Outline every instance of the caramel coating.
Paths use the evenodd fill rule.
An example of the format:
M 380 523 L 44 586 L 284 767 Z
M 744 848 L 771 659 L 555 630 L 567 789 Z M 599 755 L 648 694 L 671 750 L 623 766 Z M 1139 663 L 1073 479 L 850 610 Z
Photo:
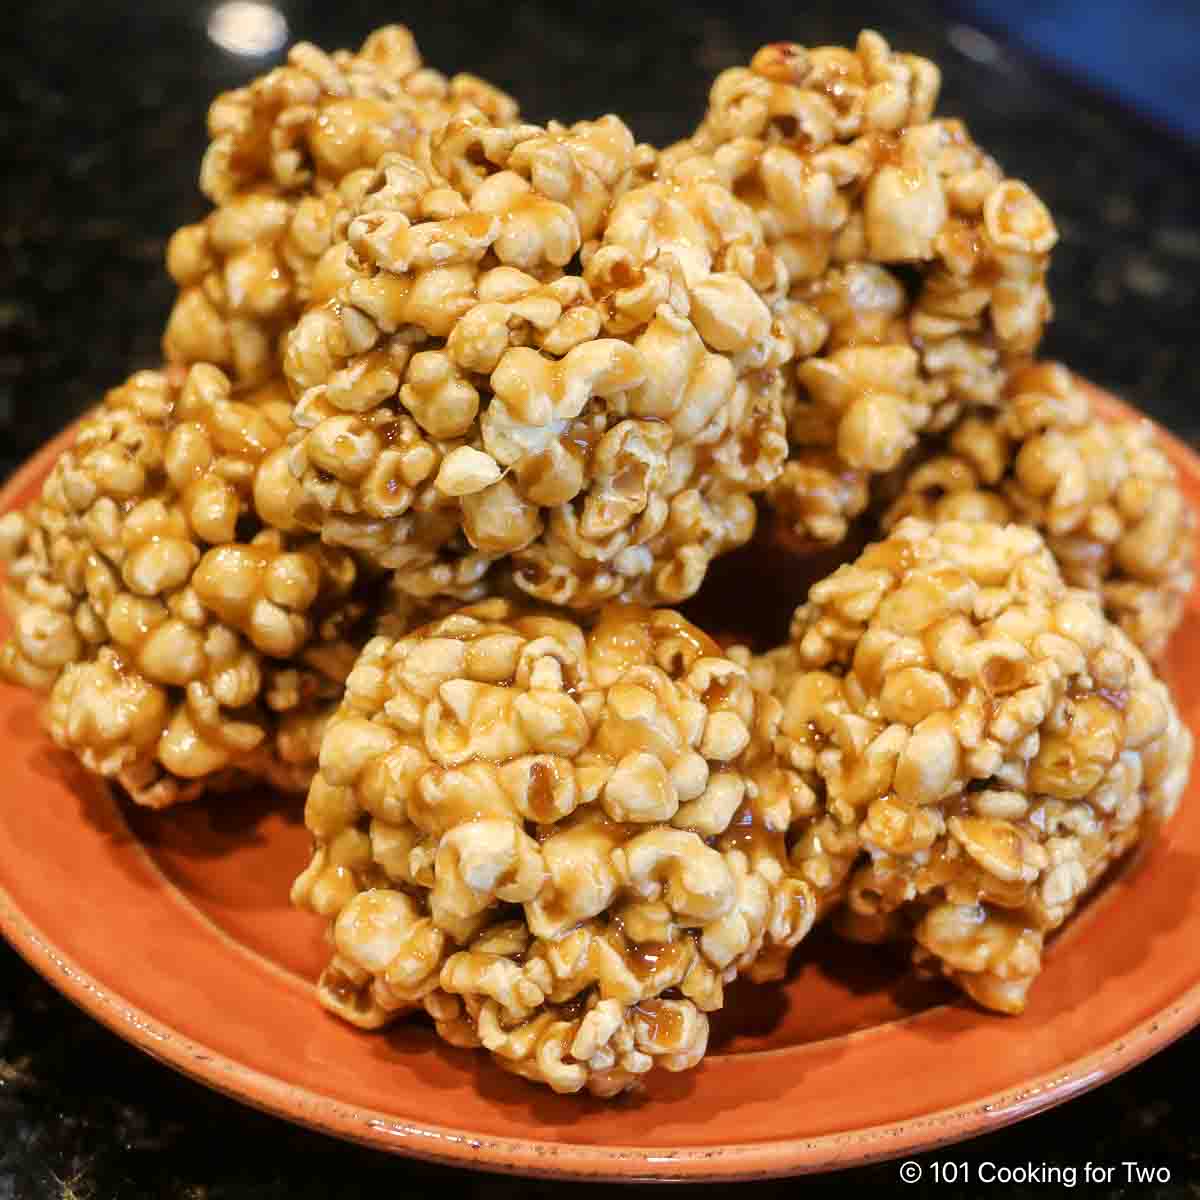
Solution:
M 248 774 L 293 791 L 308 787 L 321 725 L 368 630 L 359 631 L 376 591 L 348 553 L 299 531 L 288 519 L 295 482 L 278 473 L 290 405 L 279 383 L 238 391 L 210 364 L 136 373 L 81 422 L 74 441 L 56 462 L 37 501 L 0 519 L 0 553 L 8 562 L 5 598 L 15 630 L 0 650 L 0 669 L 9 680 L 50 692 L 50 733 L 94 772 L 119 780 L 139 803 L 160 807 Z
M 310 504 L 304 519 L 328 541 L 353 548 L 396 574 L 400 585 L 418 595 L 448 594 L 472 601 L 492 563 L 502 558 L 515 585 L 539 600 L 578 609 L 594 608 L 614 598 L 672 604 L 695 593 L 713 556 L 750 539 L 756 514 L 749 496 L 774 480 L 786 456 L 784 367 L 793 345 L 775 311 L 787 288 L 782 262 L 765 248 L 757 217 L 717 181 L 644 180 L 653 159 L 615 116 L 571 125 L 499 127 L 480 114 L 467 114 L 430 136 L 428 164 L 396 154 L 384 158 L 349 225 L 344 279 L 333 300 L 310 308 L 287 338 L 284 368 L 297 401 L 290 464 Z M 567 273 L 577 256 L 583 273 Z
M 981 522 L 929 523 L 910 516 L 885 539 L 817 585 L 794 616 L 791 643 L 751 663 L 751 677 L 785 703 L 777 748 L 787 763 L 819 779 L 829 819 L 856 838 L 866 856 L 851 878 L 845 904 L 835 918 L 843 934 L 860 941 L 909 940 L 919 968 L 943 973 L 984 1007 L 1019 1013 L 1040 966 L 1044 937 L 1064 922 L 1109 866 L 1170 818 L 1187 782 L 1193 744 L 1166 691 L 1137 647 L 1103 615 L 1095 592 L 1066 586 L 1045 543 L 1034 529 Z
M 201 222 L 180 228 L 168 244 L 167 267 L 180 289 L 162 343 L 169 362 L 212 362 L 244 381 L 260 380 L 278 373 L 278 340 L 312 298 L 328 289 L 338 270 L 334 246 L 344 238 L 348 211 L 360 194 L 364 175 L 388 152 L 412 152 L 423 137 L 463 111 L 483 110 L 499 124 L 514 121 L 518 107 L 511 98 L 476 77 L 462 73 L 450 79 L 423 65 L 409 30 L 391 25 L 371 34 L 358 52 L 338 51 L 328 55 L 307 42 L 292 47 L 287 62 L 244 87 L 219 95 L 209 111 L 210 142 L 201 168 L 201 187 L 218 208 Z
M 898 494 L 883 518 L 885 530 L 909 514 L 936 521 L 959 520 L 1018 521 L 1043 533 L 1068 583 L 1097 591 L 1107 614 L 1149 657 L 1160 655 L 1181 618 L 1194 578 L 1195 518 L 1180 489 L 1174 469 L 1147 421 L 1106 422 L 1097 415 L 1087 394 L 1065 366 L 1041 363 L 1014 373 L 1001 411 L 969 414 L 948 432 L 943 445 L 900 474 Z
M 693 137 L 665 152 L 664 159 L 680 176 L 720 179 L 761 218 L 767 244 L 787 265 L 790 281 L 787 314 L 797 351 L 788 432 L 803 467 L 786 471 L 770 493 L 802 535 L 829 542 L 844 538 L 848 521 L 866 506 L 866 490 L 858 479 L 894 469 L 924 431 L 945 428 L 966 404 L 998 404 L 1008 366 L 1032 354 L 1051 310 L 1044 279 L 1057 232 L 1045 206 L 1024 183 L 1008 178 L 971 140 L 962 122 L 933 117 L 941 76 L 933 62 L 893 51 L 876 32 L 861 33 L 854 49 L 776 44 L 763 47 L 748 66 L 723 71 L 713 86 L 705 119 Z
M 709 1013 L 722 1005 L 724 984 L 741 972 L 760 979 L 781 977 L 790 951 L 840 894 L 853 856 L 814 815 L 816 796 L 801 772 L 785 767 L 772 750 L 782 709 L 704 634 L 672 611 L 610 605 L 590 629 L 561 616 L 497 599 L 463 609 L 398 640 L 377 637 L 368 643 L 346 683 L 345 702 L 328 726 L 305 816 L 315 843 L 312 861 L 293 886 L 293 902 L 330 919 L 334 953 L 318 987 L 323 1005 L 351 1022 L 371 1029 L 420 1005 L 433 1017 L 440 1034 L 454 1044 L 487 1047 L 503 1067 L 563 1091 L 612 1095 L 633 1086 L 653 1065 L 683 1071 L 705 1054 Z

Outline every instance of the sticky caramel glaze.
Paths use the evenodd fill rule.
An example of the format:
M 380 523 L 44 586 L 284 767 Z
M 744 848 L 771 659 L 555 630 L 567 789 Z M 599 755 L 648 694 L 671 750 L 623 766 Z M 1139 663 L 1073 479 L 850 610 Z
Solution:
M 636 1005 L 635 1012 L 646 1020 L 649 1040 L 671 1044 L 678 1040 L 682 1032 L 683 1019 L 679 1009 L 658 999 L 651 999 Z
M 694 624 L 669 610 L 655 609 L 633 604 L 612 604 L 604 609 L 591 634 L 592 643 L 604 641 L 614 656 L 626 657 L 631 661 L 640 656 L 652 657 L 653 644 L 663 640 L 666 634 L 678 638 L 686 649 L 701 657 L 718 656 L 722 653 L 718 643 Z

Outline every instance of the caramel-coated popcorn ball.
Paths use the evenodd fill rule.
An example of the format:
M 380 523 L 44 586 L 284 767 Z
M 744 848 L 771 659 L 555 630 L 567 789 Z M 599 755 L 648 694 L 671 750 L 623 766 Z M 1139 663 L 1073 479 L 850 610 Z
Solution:
M 252 774 L 294 791 L 306 789 L 313 767 L 321 720 L 340 696 L 341 686 L 366 635 L 367 600 L 372 591 L 350 554 L 298 530 L 288 517 L 294 485 L 282 460 L 290 403 L 280 382 L 236 392 L 218 368 L 199 366 L 136 373 L 81 422 L 73 442 L 56 461 L 37 501 L 0 519 L 0 551 L 8 561 L 6 599 L 15 630 L 0 650 L 0 669 L 9 680 L 50 692 L 48 713 L 51 735 L 92 770 L 120 781 L 138 802 L 157 807 L 197 795 L 206 785 Z
M 783 366 L 792 355 L 792 338 L 775 311 L 787 290 L 784 266 L 765 246 L 755 213 L 717 181 L 646 180 L 653 157 L 615 116 L 573 125 L 499 127 L 478 113 L 454 120 L 430 137 L 428 166 L 404 156 L 385 157 L 349 226 L 341 286 L 332 300 L 308 310 L 287 339 L 284 368 L 297 399 L 291 466 L 306 495 L 308 526 L 396 572 L 400 585 L 419 595 L 450 594 L 470 601 L 493 562 L 502 559 L 516 586 L 540 600 L 585 610 L 615 598 L 671 604 L 695 593 L 713 556 L 750 539 L 756 516 L 750 496 L 776 478 L 786 454 Z
M 1002 410 L 968 415 L 948 433 L 941 448 L 902 474 L 900 492 L 883 519 L 886 529 L 910 513 L 934 520 L 1017 521 L 1042 531 L 1069 584 L 1096 590 L 1107 613 L 1147 655 L 1158 656 L 1181 619 L 1194 577 L 1194 516 L 1181 491 L 1174 469 L 1147 421 L 1104 422 L 1095 411 L 1086 391 L 1064 366 L 1044 362 L 1015 373 Z
M 1193 743 L 1166 690 L 1132 642 L 1103 616 L 1096 593 L 1066 586 L 1043 539 L 1032 528 L 976 522 L 929 523 L 913 517 L 813 589 L 794 617 L 791 644 L 751 663 L 751 676 L 785 702 L 777 747 L 783 759 L 823 786 L 823 805 L 837 828 L 854 831 L 866 859 L 854 872 L 837 922 L 846 935 L 863 941 L 910 940 L 918 966 L 948 976 L 984 1007 L 1019 1013 L 1040 967 L 1044 938 L 1063 923 L 1112 862 L 1170 818 L 1187 782 Z
M 814 817 L 816 797 L 802 773 L 782 765 L 772 749 L 782 708 L 700 631 L 672 611 L 610 605 L 589 630 L 561 616 L 494 599 L 450 615 L 401 639 L 372 639 L 347 680 L 345 702 L 328 727 L 305 816 L 316 845 L 311 863 L 293 886 L 293 901 L 330 919 L 334 952 L 318 988 L 326 1008 L 368 1029 L 420 1005 L 453 1044 L 487 1047 L 504 1067 L 561 1091 L 609 1095 L 626 1090 L 656 1064 L 672 1071 L 691 1067 L 705 1054 L 709 1013 L 722 1005 L 724 984 L 741 972 L 760 979 L 781 977 L 790 951 L 841 893 L 857 843 Z
M 209 113 L 210 144 L 201 169 L 201 187 L 218 208 L 203 221 L 181 228 L 169 242 L 166 266 L 181 290 L 163 338 L 165 355 L 174 362 L 213 362 L 242 380 L 260 380 L 278 372 L 278 339 L 323 285 L 325 255 L 344 236 L 348 210 L 360 194 L 364 178 L 386 152 L 413 152 L 422 138 L 462 111 L 482 110 L 499 124 L 515 119 L 517 107 L 513 99 L 474 76 L 462 73 L 449 79 L 423 65 L 410 33 L 398 25 L 373 32 L 356 55 L 343 50 L 328 55 L 307 42 L 292 47 L 286 63 L 244 87 L 219 95 Z
M 796 345 L 795 383 L 788 427 L 799 465 L 787 468 L 771 494 L 802 532 L 819 541 L 837 541 L 866 502 L 865 478 L 895 467 L 924 430 L 944 428 L 965 404 L 995 404 L 1000 399 L 1006 366 L 1033 353 L 1051 309 L 1044 281 L 1056 230 L 1046 207 L 1025 184 L 1007 177 L 972 141 L 961 121 L 933 117 L 941 76 L 935 64 L 913 55 L 895 53 L 877 33 L 864 31 L 854 49 L 776 44 L 761 48 L 749 65 L 722 72 L 712 88 L 707 114 L 696 134 L 664 155 L 679 175 L 718 178 L 754 209 L 762 222 L 767 243 L 786 263 L 790 279 L 788 319 Z

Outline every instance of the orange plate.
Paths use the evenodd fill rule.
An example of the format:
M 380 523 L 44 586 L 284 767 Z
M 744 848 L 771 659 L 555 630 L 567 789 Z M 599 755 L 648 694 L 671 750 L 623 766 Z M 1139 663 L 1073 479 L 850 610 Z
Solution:
M 317 919 L 291 911 L 285 897 L 308 848 L 297 805 L 265 796 L 156 814 L 132 810 L 57 752 L 39 728 L 34 697 L 2 687 L 0 705 L 6 784 L 0 812 L 0 928 L 30 963 L 67 996 L 125 1038 L 166 1063 L 248 1104 L 337 1136 L 423 1158 L 527 1174 L 595 1178 L 724 1179 L 816 1171 L 905 1154 L 986 1132 L 1061 1102 L 1136 1064 L 1200 1022 L 1200 904 L 1195 903 L 1200 848 L 1200 772 L 1171 828 L 1138 861 L 1128 864 L 1053 946 L 1027 1012 L 1017 1019 L 989 1016 L 932 987 L 912 984 L 898 965 L 818 936 L 799 952 L 792 977 L 783 987 L 734 987 L 714 1029 L 712 1053 L 695 1072 L 654 1077 L 643 1095 L 614 1103 L 554 1095 L 494 1068 L 484 1055 L 447 1048 L 424 1025 L 403 1023 L 385 1035 L 359 1033 L 318 1009 L 311 983 L 322 961 L 322 930 Z M 1200 733 L 1200 652 L 1200 614 L 1194 601 L 1165 668 L 1187 722 Z M 62 439 L 31 460 L 0 495 L 4 510 L 29 498 L 43 478 Z M 1192 501 L 1200 501 L 1200 459 L 1174 440 L 1170 447 Z

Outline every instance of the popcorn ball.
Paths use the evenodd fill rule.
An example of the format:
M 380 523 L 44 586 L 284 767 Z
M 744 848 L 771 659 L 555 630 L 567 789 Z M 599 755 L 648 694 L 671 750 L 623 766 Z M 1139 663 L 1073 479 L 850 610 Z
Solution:
M 0 551 L 8 562 L 5 597 L 15 630 L 0 650 L 0 669 L 9 680 L 50 692 L 48 716 L 52 737 L 94 772 L 119 780 L 137 802 L 158 808 L 246 775 L 265 778 L 288 790 L 304 790 L 312 774 L 320 728 L 364 639 L 376 586 L 364 577 L 350 554 L 300 531 L 288 515 L 295 486 L 282 459 L 290 405 L 280 381 L 239 391 L 212 365 L 137 372 L 82 421 L 33 503 L 0 519 Z
M 998 412 L 969 414 L 947 433 L 941 448 L 901 475 L 900 492 L 883 518 L 885 530 L 910 513 L 933 520 L 1017 521 L 1042 531 L 1068 583 L 1097 591 L 1109 616 L 1147 655 L 1158 656 L 1181 619 L 1194 579 L 1194 517 L 1181 491 L 1171 462 L 1156 442 L 1149 421 L 1106 422 L 1097 415 L 1086 391 L 1064 366 L 1042 362 L 1013 374 L 1004 407 Z
M 932 523 L 910 516 L 887 537 L 815 587 L 795 615 L 791 643 L 752 663 L 751 676 L 785 703 L 777 746 L 782 759 L 821 785 L 823 807 L 839 829 L 852 831 L 865 853 L 836 918 L 841 931 L 858 941 L 906 940 L 920 969 L 946 975 L 984 1007 L 1018 1013 L 1041 966 L 1044 938 L 1066 920 L 1111 864 L 1170 818 L 1187 782 L 1193 744 L 1166 691 L 1130 638 L 1104 618 L 1095 592 L 1066 586 L 1045 543 L 1032 528 L 981 522 Z
M 923 431 L 944 428 L 966 404 L 998 404 L 1007 366 L 1032 354 L 1051 310 L 1044 279 L 1057 232 L 1045 206 L 1024 183 L 1006 177 L 957 120 L 933 118 L 941 76 L 933 62 L 893 51 L 879 34 L 864 30 L 853 49 L 779 43 L 763 47 L 748 66 L 728 69 L 714 82 L 705 119 L 693 136 L 664 155 L 680 175 L 720 179 L 760 217 L 768 246 L 784 260 L 790 277 L 788 320 L 797 349 L 789 422 L 793 458 L 771 490 L 772 499 L 811 539 L 829 543 L 845 536 L 847 522 L 866 506 L 870 476 L 895 468 Z
M 210 143 L 201 169 L 200 186 L 217 207 L 204 221 L 180 228 L 168 245 L 167 267 L 181 289 L 164 334 L 164 351 L 169 361 L 215 363 L 240 380 L 261 380 L 278 372 L 278 340 L 321 286 L 323 256 L 344 236 L 347 211 L 360 194 L 364 175 L 388 152 L 412 150 L 423 136 L 464 110 L 482 110 L 499 124 L 514 120 L 518 106 L 509 96 L 474 76 L 462 73 L 450 79 L 423 65 L 410 32 L 399 25 L 373 32 L 356 55 L 342 50 L 330 55 L 305 42 L 292 47 L 286 63 L 244 87 L 220 95 L 209 110 Z
M 803 773 L 781 763 L 773 748 L 782 707 L 698 629 L 672 611 L 610 605 L 588 629 L 565 617 L 497 598 L 462 610 L 398 640 L 380 637 L 368 643 L 347 681 L 344 703 L 328 727 L 305 815 L 316 845 L 310 864 L 293 886 L 293 901 L 330 919 L 333 954 L 318 987 L 325 1007 L 367 1029 L 422 1006 L 448 1042 L 488 1048 L 503 1067 L 563 1092 L 619 1093 L 656 1065 L 679 1072 L 696 1064 L 705 1053 L 709 1013 L 722 1005 L 724 984 L 743 972 L 757 979 L 781 977 L 790 951 L 841 893 L 858 843 L 817 814 L 817 798 Z
M 615 599 L 674 604 L 696 592 L 713 557 L 750 539 L 756 514 L 751 496 L 776 478 L 786 455 L 784 366 L 793 354 L 791 334 L 777 311 L 788 284 L 782 261 L 766 247 L 758 217 L 717 180 L 651 179 L 655 159 L 613 115 L 571 126 L 498 126 L 481 114 L 467 114 L 429 136 L 428 164 L 400 154 L 384 157 L 349 224 L 337 294 L 306 312 L 287 339 L 284 368 L 296 398 L 291 465 L 308 501 L 304 519 L 329 542 L 350 547 L 396 574 L 399 586 L 416 594 L 475 599 L 481 581 L 498 559 L 516 587 L 544 602 L 585 610 Z

